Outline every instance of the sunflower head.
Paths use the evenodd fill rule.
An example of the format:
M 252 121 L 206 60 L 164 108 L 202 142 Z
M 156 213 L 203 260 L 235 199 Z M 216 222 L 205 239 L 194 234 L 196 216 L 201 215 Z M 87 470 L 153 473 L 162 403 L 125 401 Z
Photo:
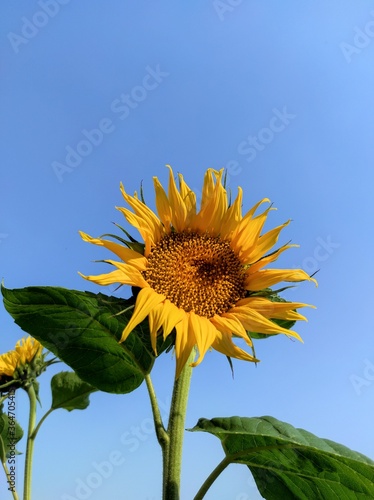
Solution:
M 18 387 L 27 385 L 32 380 L 39 376 L 41 372 L 45 370 L 44 355 L 42 354 L 43 346 L 35 339 L 29 336 L 30 337 L 23 338 L 16 343 L 15 349 L 1 355 L 0 356 L 0 386 L 4 384 L 8 386 Z
M 275 300 L 271 286 L 283 282 L 316 281 L 301 269 L 268 269 L 268 265 L 274 262 L 282 252 L 297 245 L 284 245 L 274 251 L 280 233 L 289 221 L 263 234 L 263 228 L 272 207 L 268 207 L 257 215 L 258 209 L 269 199 L 263 199 L 242 215 L 242 191 L 239 187 L 236 199 L 230 205 L 223 179 L 223 170 L 208 169 L 205 173 L 200 208 L 196 202 L 196 195 L 185 182 L 182 175 L 178 174 L 179 186 L 175 181 L 172 170 L 169 166 L 169 184 L 166 192 L 156 176 L 154 179 L 157 215 L 136 195 L 130 196 L 121 184 L 121 192 L 128 207 L 117 207 L 128 223 L 138 230 L 143 241 L 139 242 L 130 237 L 130 242 L 113 235 L 115 241 L 92 237 L 81 231 L 82 240 L 101 246 L 114 253 L 119 260 L 105 260 L 115 268 L 112 272 L 95 276 L 81 276 L 100 285 L 109 285 L 114 283 L 130 285 L 139 289 L 132 317 L 123 332 L 121 342 L 125 341 L 132 330 L 148 316 L 152 344 L 156 355 L 157 335 L 169 336 L 175 329 L 176 377 L 180 372 L 195 345 L 199 354 L 192 366 L 200 363 L 208 349 L 212 348 L 229 357 L 256 362 L 250 332 L 270 335 L 282 333 L 301 340 L 297 333 L 281 326 L 282 321 L 306 320 L 295 310 L 308 304 Z M 252 354 L 234 344 L 233 339 L 241 339 Z

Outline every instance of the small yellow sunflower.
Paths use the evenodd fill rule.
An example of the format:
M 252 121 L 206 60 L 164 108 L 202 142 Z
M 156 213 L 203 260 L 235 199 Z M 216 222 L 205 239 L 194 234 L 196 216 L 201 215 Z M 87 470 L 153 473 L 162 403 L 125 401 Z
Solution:
M 259 215 L 254 215 L 260 205 L 270 200 L 263 199 L 242 216 L 242 191 L 240 187 L 235 200 L 230 206 L 223 180 L 224 170 L 207 169 L 204 178 L 200 210 L 196 207 L 196 196 L 179 173 L 179 190 L 175 182 L 172 169 L 170 168 L 168 194 L 155 176 L 154 181 L 158 216 L 136 195 L 129 196 L 121 183 L 122 196 L 133 211 L 127 208 L 117 207 L 129 223 L 138 230 L 144 242 L 143 253 L 114 242 L 80 233 L 83 240 L 106 248 L 119 257 L 120 261 L 105 260 L 117 269 L 109 273 L 83 277 L 100 285 L 109 285 L 115 283 L 131 285 L 140 289 L 137 297 L 133 314 L 122 334 L 121 342 L 125 341 L 130 332 L 148 316 L 152 343 L 155 353 L 157 337 L 162 330 L 164 339 L 175 329 L 176 376 L 178 377 L 195 345 L 200 354 L 193 367 L 200 363 L 208 349 L 212 348 L 230 357 L 251 361 L 259 360 L 234 344 L 231 338 L 240 336 L 250 348 L 253 344 L 247 331 L 268 334 L 283 333 L 301 340 L 297 333 L 279 326 L 273 320 L 306 320 L 295 310 L 308 304 L 293 302 L 273 302 L 265 297 L 258 296 L 258 292 L 280 282 L 316 281 L 300 269 L 262 269 L 267 265 L 275 261 L 282 252 L 295 245 L 285 245 L 275 251 L 269 252 L 277 241 L 280 233 L 289 221 L 261 235 L 271 205 Z
M 43 346 L 35 339 L 29 336 L 30 337 L 23 338 L 16 343 L 15 349 L 1 355 L 0 356 L 0 379 L 4 376 L 13 377 L 17 368 L 32 362 L 35 357 L 41 356 Z

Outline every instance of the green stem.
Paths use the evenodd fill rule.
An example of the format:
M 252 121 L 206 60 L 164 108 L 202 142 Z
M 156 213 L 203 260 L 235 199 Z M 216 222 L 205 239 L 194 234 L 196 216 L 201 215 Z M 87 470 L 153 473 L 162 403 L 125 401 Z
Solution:
M 34 446 L 35 435 L 32 434 L 35 428 L 36 417 L 37 399 L 34 387 L 32 383 L 25 389 L 29 398 L 30 408 L 28 430 L 26 452 L 25 462 L 24 485 L 24 489 L 23 500 L 31 500 L 31 489 L 32 467 L 33 452 Z
M 151 378 L 149 374 L 145 376 L 145 379 L 150 399 L 152 410 L 155 428 L 156 436 L 162 450 L 163 464 L 163 473 L 164 475 L 163 482 L 165 482 L 165 473 L 167 469 L 169 449 L 169 436 L 164 426 L 160 412 L 155 392 Z
M 163 495 L 163 500 L 180 500 L 180 484 L 182 455 L 183 441 L 185 426 L 185 421 L 189 391 L 192 372 L 191 364 L 195 356 L 195 349 L 193 349 L 178 379 L 175 380 L 171 405 L 168 427 L 169 442 L 167 456 L 164 470 Z
M 155 427 L 157 439 L 161 446 L 163 448 L 168 440 L 168 436 L 165 429 L 160 412 L 155 392 L 150 375 L 148 373 L 145 377 L 147 387 L 150 398 Z
M 217 478 L 223 471 L 232 461 L 231 457 L 225 457 L 217 466 L 208 477 L 203 484 L 194 498 L 194 500 L 199 500 L 203 499 L 203 498 L 209 489 L 210 487 Z
M 42 424 L 45 420 L 55 409 L 56 408 L 50 408 L 44 415 L 40 420 L 37 426 L 35 427 L 30 436 L 34 441 L 36 437 L 38 432 L 39 431 Z

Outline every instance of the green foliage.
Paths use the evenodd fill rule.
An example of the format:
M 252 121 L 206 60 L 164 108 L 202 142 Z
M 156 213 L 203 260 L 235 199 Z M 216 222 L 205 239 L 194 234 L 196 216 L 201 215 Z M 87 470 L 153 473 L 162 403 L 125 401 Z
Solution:
M 14 460 L 15 455 L 20 454 L 15 448 L 16 443 L 23 437 L 23 431 L 21 427 L 15 419 L 15 397 L 14 393 L 9 393 L 9 398 L 5 402 L 5 412 L 4 409 L 4 404 L 0 404 L 0 458 L 1 462 L 5 463 L 7 459 Z
M 52 401 L 51 407 L 54 409 L 63 408 L 69 411 L 76 409 L 84 410 L 89 406 L 89 395 L 93 392 L 97 391 L 97 389 L 79 379 L 75 372 L 60 372 L 52 377 L 51 381 Z
M 203 431 L 213 434 L 220 439 L 225 453 L 230 463 L 246 464 L 252 473 L 261 494 L 266 500 L 278 500 L 282 498 L 289 500 L 308 500 L 312 499 L 331 500 L 353 500 L 374 498 L 374 462 L 365 456 L 330 440 L 320 438 L 302 429 L 298 429 L 286 423 L 279 421 L 272 417 L 250 418 L 233 417 L 229 418 L 200 419 L 192 431 Z
M 20 327 L 41 342 L 44 346 L 72 368 L 82 380 L 100 390 L 112 393 L 127 393 L 136 389 L 144 381 L 144 375 L 151 371 L 155 358 L 151 347 L 147 321 L 137 326 L 124 343 L 119 343 L 120 337 L 132 314 L 134 302 L 104 295 L 65 289 L 57 287 L 30 287 L 12 290 L 2 287 L 5 308 Z M 166 349 L 171 341 L 159 346 L 159 353 Z

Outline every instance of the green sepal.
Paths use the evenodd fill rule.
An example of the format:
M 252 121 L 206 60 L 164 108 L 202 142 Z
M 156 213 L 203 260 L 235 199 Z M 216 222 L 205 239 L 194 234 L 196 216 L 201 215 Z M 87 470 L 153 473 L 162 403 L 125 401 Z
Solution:
M 55 409 L 62 408 L 71 411 L 77 409 L 81 410 L 86 409 L 89 405 L 89 395 L 98 390 L 80 379 L 76 373 L 72 372 L 60 372 L 52 377 L 51 381 L 52 401 L 51 408 Z
M 126 300 L 108 296 L 54 287 L 32 287 L 10 290 L 2 286 L 5 308 L 20 327 L 38 340 L 45 347 L 72 368 L 82 380 L 102 391 L 114 393 L 128 393 L 140 386 L 144 379 L 144 375 L 151 371 L 155 358 L 152 350 L 147 321 L 139 324 L 122 344 L 118 341 L 132 314 L 134 299 Z
M 144 196 L 143 185 L 143 181 L 141 181 L 140 186 L 140 198 L 143 204 L 146 205 L 145 199 Z
M 116 235 L 111 234 L 107 234 L 104 236 L 110 236 L 116 239 L 124 244 L 130 248 L 144 255 L 145 244 L 139 243 L 136 239 L 131 236 L 129 232 L 124 229 L 121 225 L 117 223 L 113 223 L 116 227 L 120 229 L 127 237 L 130 241 L 125 240 Z
M 296 428 L 272 417 L 265 416 L 256 418 L 236 417 L 227 418 L 201 419 L 191 431 L 205 431 L 219 438 L 229 463 L 237 463 L 247 465 L 251 472 L 262 496 L 267 500 L 292 499 L 299 500 L 322 499 L 328 500 L 336 499 L 353 500 L 374 498 L 374 462 L 369 458 L 342 445 L 329 440 L 320 438 L 305 430 Z
M 108 233 L 101 235 L 101 238 L 108 236 L 114 239 L 115 239 L 129 248 L 141 254 L 142 256 L 144 253 L 145 245 L 135 240 L 133 241 L 129 241 L 124 239 L 119 236 L 112 234 Z M 100 262 L 108 262 L 104 260 Z M 99 262 L 101 261 L 97 261 L 95 262 Z

